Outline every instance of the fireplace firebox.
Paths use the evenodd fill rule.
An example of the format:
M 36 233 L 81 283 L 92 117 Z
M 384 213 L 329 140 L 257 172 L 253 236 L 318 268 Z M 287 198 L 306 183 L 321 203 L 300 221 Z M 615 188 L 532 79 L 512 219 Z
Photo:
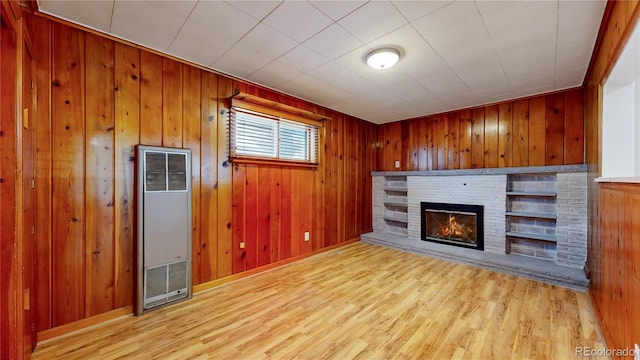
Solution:
M 484 231 L 483 206 L 478 205 L 421 202 L 421 240 L 474 249 L 484 251 Z

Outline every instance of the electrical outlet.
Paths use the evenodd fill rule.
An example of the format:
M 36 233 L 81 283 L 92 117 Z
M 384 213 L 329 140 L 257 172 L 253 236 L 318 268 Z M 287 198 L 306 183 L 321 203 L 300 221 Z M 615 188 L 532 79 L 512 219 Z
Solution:
M 305 241 L 309 241 L 310 239 L 310 234 L 308 231 L 304 233 L 304 239 Z
M 397 160 L 395 162 L 395 168 L 398 169 L 399 169 L 401 165 L 400 166 L 400 162 L 401 161 Z
M 242 241 L 239 245 L 240 249 L 244 249 L 245 247 L 245 243 L 243 242 Z

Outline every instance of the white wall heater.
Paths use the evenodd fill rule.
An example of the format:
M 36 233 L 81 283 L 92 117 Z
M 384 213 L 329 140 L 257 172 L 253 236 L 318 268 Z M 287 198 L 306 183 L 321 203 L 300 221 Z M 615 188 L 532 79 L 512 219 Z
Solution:
M 136 158 L 137 164 L 137 206 L 136 291 L 135 314 L 140 315 L 149 310 L 192 297 L 191 271 L 192 215 L 191 176 L 191 150 L 138 145 Z

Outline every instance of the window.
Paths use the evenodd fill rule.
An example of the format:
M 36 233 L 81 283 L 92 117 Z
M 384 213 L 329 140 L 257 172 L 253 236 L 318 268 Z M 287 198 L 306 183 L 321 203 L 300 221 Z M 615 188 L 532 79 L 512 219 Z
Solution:
M 232 107 L 230 113 L 230 155 L 232 159 L 245 158 L 264 159 L 313 164 L 318 164 L 319 158 L 319 126 L 297 122 L 279 117 L 237 107 Z
M 640 177 L 640 40 L 640 25 L 637 25 L 633 33 L 630 37 L 624 49 L 617 60 L 602 89 L 603 103 L 602 144 L 602 178 L 635 178 Z

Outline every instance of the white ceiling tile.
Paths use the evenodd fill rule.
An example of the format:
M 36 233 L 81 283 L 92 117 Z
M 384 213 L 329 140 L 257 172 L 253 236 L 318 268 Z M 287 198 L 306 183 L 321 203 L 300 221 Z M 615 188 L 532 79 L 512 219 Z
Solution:
M 143 0 L 154 6 L 168 12 L 176 15 L 181 18 L 186 18 L 191 12 L 195 6 L 198 1 L 196 0 Z
M 426 40 L 439 55 L 451 66 L 468 63 L 476 57 L 485 55 L 494 52 L 493 44 L 484 26 L 482 19 L 473 2 L 455 2 L 430 15 L 423 17 L 412 23 L 415 28 Z
M 336 21 L 342 18 L 352 12 L 366 3 L 368 1 L 358 1 L 354 0 L 344 1 L 334 1 L 321 0 L 317 1 L 309 1 L 309 3 L 329 17 L 333 20 Z
M 112 11 L 114 4 L 114 0 L 94 1 L 42 1 L 38 1 L 39 11 L 56 16 L 56 14 L 64 14 L 61 17 L 72 22 L 84 25 L 100 31 L 108 32 L 110 27 Z
M 278 59 L 280 61 L 302 72 L 307 72 L 315 68 L 328 62 L 329 59 L 310 49 L 303 45 L 299 45 Z
M 185 19 L 167 11 L 157 7 L 145 1 L 116 1 L 114 6 L 111 33 L 117 36 L 158 50 L 165 51 L 169 46 L 177 34 Z
M 214 62 L 228 50 L 233 46 L 233 42 L 214 34 L 208 34 L 196 25 L 188 22 L 185 23 L 180 32 L 168 50 L 169 53 L 181 58 L 189 60 L 204 66 L 207 66 Z
M 417 19 L 432 13 L 453 2 L 452 0 L 442 1 L 426 1 L 404 0 L 395 0 L 391 2 L 409 21 L 413 21 Z
M 403 17 L 395 7 L 388 2 L 376 1 L 371 1 L 356 10 L 342 19 L 338 21 L 338 24 L 361 41 L 367 43 L 392 31 L 406 24 L 407 20 Z M 371 19 L 377 19 L 373 24 Z
M 273 59 L 277 58 L 292 49 L 299 44 L 296 42 L 267 25 L 260 23 L 238 42 L 246 47 L 254 50 Z
M 285 2 L 276 9 L 263 20 L 263 22 L 283 33 L 289 34 L 291 38 L 299 42 L 303 42 L 323 29 L 332 24 L 332 20 L 308 3 L 300 1 L 294 1 L 292 2 Z
M 330 59 L 333 59 L 342 55 L 362 45 L 362 43 L 339 26 L 334 24 L 314 36 L 305 42 L 304 45 L 313 50 Z
M 248 76 L 248 80 L 273 88 L 277 87 L 282 83 L 301 75 L 302 73 L 279 61 L 274 61 Z
M 194 10 L 188 18 L 189 22 L 199 25 L 202 29 L 208 33 L 214 33 L 234 42 L 238 40 L 247 33 L 257 24 L 257 20 L 228 3 L 219 1 L 199 1 Z
M 224 0 L 224 2 L 229 4 L 241 10 L 245 13 L 249 15 L 258 20 L 261 20 L 265 17 L 281 4 L 283 2 L 281 0 L 277 0 L 273 1 L 269 0 Z M 212 0 L 202 0 L 199 2 L 210 1 Z
M 296 93 L 299 93 L 302 98 L 323 105 L 321 104 L 331 103 L 341 99 L 350 97 L 352 94 L 314 77 L 309 75 L 304 74 L 286 82 L 281 85 L 285 90 L 295 89 Z
M 244 78 L 265 66 L 271 60 L 266 56 L 261 54 L 251 49 L 245 47 L 239 44 L 236 44 L 223 56 L 213 64 L 214 68 L 226 73 L 239 77 Z

